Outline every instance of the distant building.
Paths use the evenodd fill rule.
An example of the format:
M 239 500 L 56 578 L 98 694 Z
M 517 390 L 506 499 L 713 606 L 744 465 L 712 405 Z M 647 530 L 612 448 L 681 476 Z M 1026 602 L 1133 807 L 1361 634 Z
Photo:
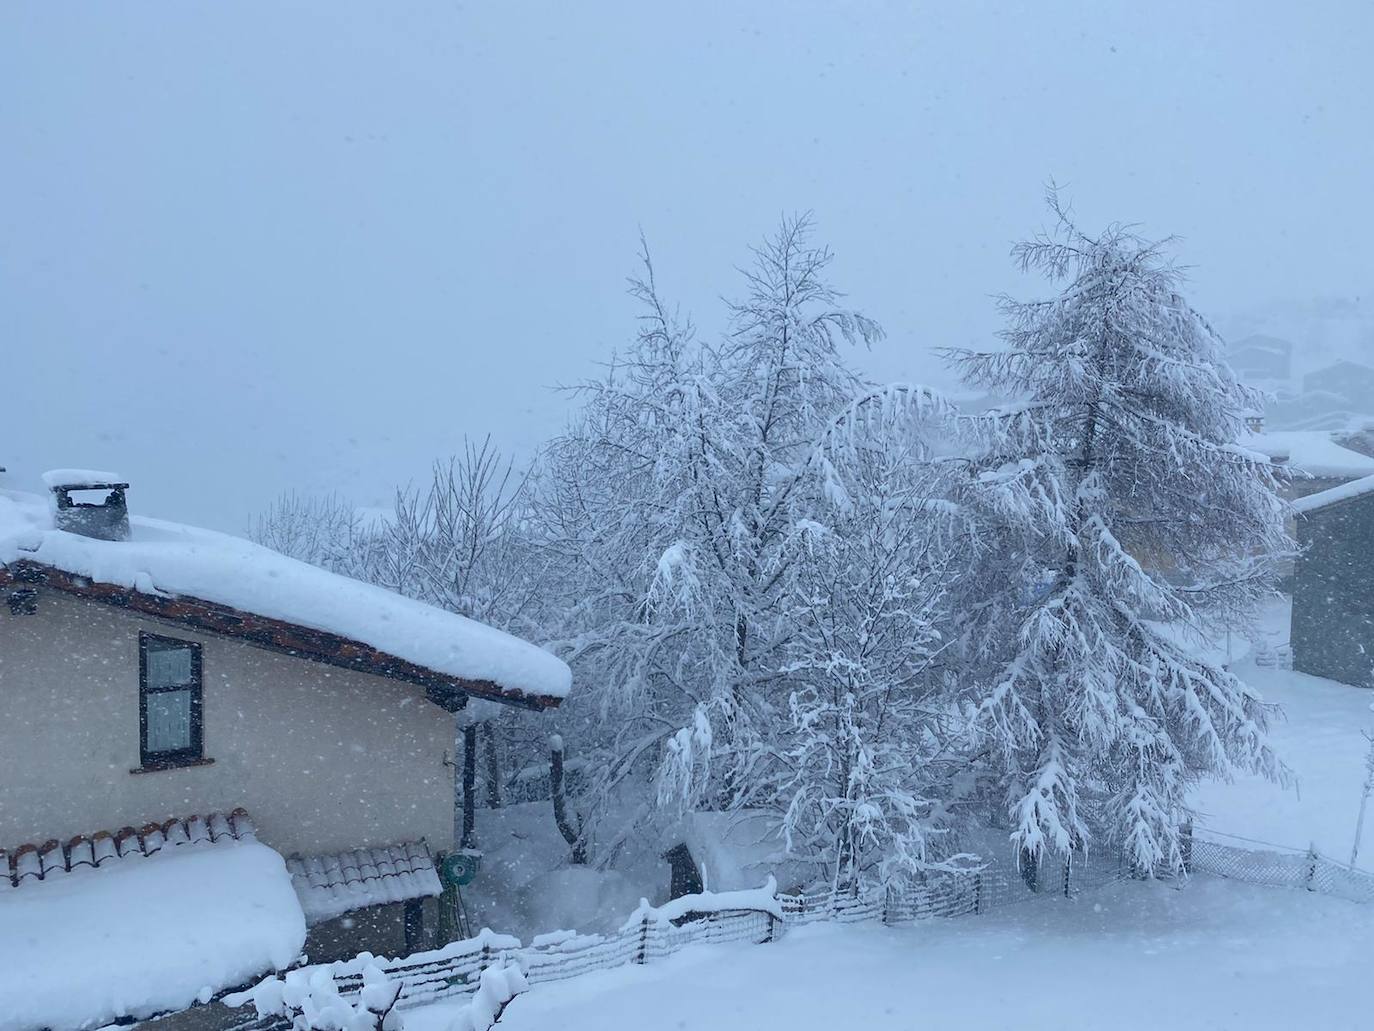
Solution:
M 1342 406 L 1353 411 L 1368 412 L 1374 408 L 1374 368 L 1361 363 L 1342 360 L 1303 376 L 1303 393 L 1328 395 L 1342 402 Z
M 1302 498 L 1297 504 L 1296 535 L 1303 550 L 1297 561 L 1293 584 L 1291 639 L 1294 670 L 1357 686 L 1374 687 L 1374 475 Z
M 1293 345 L 1288 341 L 1270 336 L 1254 335 L 1236 342 L 1230 347 L 1228 357 L 1229 363 L 1245 382 L 1256 384 L 1271 384 L 1288 381 L 1291 375 L 1291 360 Z

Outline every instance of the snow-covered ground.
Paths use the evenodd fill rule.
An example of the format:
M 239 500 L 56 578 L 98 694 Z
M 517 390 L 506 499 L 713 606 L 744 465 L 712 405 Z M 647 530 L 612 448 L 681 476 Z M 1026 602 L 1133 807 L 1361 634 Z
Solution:
M 1272 741 L 1296 781 L 1286 789 L 1257 777 L 1242 777 L 1231 783 L 1214 782 L 1202 785 L 1193 798 L 1201 827 L 1254 840 L 1229 843 L 1258 848 L 1260 841 L 1306 850 L 1314 842 L 1319 851 L 1342 861 L 1349 860 L 1365 773 L 1364 765 L 1369 746 L 1362 733 L 1374 730 L 1374 691 L 1253 663 L 1248 642 L 1235 642 L 1235 672 L 1284 712 L 1273 728 Z M 1266 612 L 1262 627 L 1270 652 L 1283 648 L 1289 641 L 1289 611 L 1287 603 L 1275 604 Z M 1359 865 L 1374 870 L 1374 817 L 1372 813 L 1364 831 Z
M 644 896 L 657 903 L 667 899 L 670 869 L 655 850 L 635 849 L 612 870 L 570 866 L 568 846 L 556 828 L 549 800 L 511 805 L 498 809 L 478 809 L 476 816 L 477 842 L 483 853 L 480 872 L 464 897 L 474 929 L 485 926 L 527 940 L 553 930 L 574 930 L 585 933 L 614 932 Z
M 1074 900 L 1041 900 L 977 917 L 933 921 L 907 928 L 817 924 L 794 930 L 773 945 L 697 945 L 656 964 L 624 967 L 534 988 L 511 1003 L 497 1026 L 505 1031 L 726 1031 L 785 1028 L 789 1031 L 904 1031 L 929 1028 L 994 1029 L 1224 1029 L 1309 1028 L 1336 1031 L 1374 1027 L 1374 987 L 1366 973 L 1374 946 L 1374 909 L 1303 891 L 1267 888 L 1199 876 L 1181 890 L 1167 884 L 1120 883 Z M 445 1004 L 408 1014 L 406 1031 L 447 1031 L 459 1004 Z
M 1364 777 L 1364 760 L 1369 746 L 1361 731 L 1374 730 L 1374 692 L 1284 670 L 1257 668 L 1246 662 L 1236 671 L 1270 700 L 1282 705 L 1285 717 L 1275 727 L 1273 737 L 1276 748 L 1296 778 L 1295 786 L 1285 789 L 1256 777 L 1243 777 L 1232 783 L 1211 783 L 1203 786 L 1194 798 L 1203 826 L 1227 833 L 1299 848 L 1315 843 L 1320 851 L 1344 861 L 1349 859 Z M 1374 869 L 1374 820 L 1366 820 L 1359 865 Z

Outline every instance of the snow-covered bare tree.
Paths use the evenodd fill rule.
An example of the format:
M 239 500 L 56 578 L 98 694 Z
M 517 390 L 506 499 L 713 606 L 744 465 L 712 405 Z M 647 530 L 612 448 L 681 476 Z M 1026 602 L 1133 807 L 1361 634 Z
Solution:
M 824 277 L 831 255 L 809 244 L 806 219 L 789 220 L 757 251 L 722 342 L 707 344 L 660 299 L 650 262 L 631 288 L 645 310 L 640 334 L 602 380 L 583 387 L 586 403 L 570 430 L 549 448 L 543 464 L 540 525 L 559 574 L 571 577 L 563 649 L 575 667 L 579 688 L 561 717 L 578 752 L 603 750 L 586 796 L 594 807 L 655 782 L 655 794 L 638 793 L 644 817 L 681 808 L 765 807 L 782 814 L 805 783 L 827 799 L 850 790 L 797 779 L 800 737 L 815 731 L 814 698 L 798 689 L 820 678 L 814 587 L 803 588 L 809 565 L 837 561 L 860 576 L 855 549 L 820 547 L 813 531 L 830 523 L 833 533 L 868 533 L 863 515 L 875 514 L 870 498 L 849 496 L 873 485 L 850 469 L 868 449 L 856 443 L 867 432 L 901 440 L 916 416 L 939 408 L 924 391 L 909 388 L 871 389 L 843 360 L 845 346 L 878 339 L 877 326 L 846 307 Z M 874 657 L 873 681 L 904 682 L 921 663 L 926 638 L 909 639 L 911 655 Z M 827 832 L 805 801 L 793 821 L 808 848 Z M 895 743 L 911 720 L 900 716 L 890 736 L 870 742 L 880 751 Z M 903 593 L 916 592 L 920 573 L 894 569 Z M 882 703 L 864 684 L 865 720 Z M 847 822 L 851 825 L 878 790 L 873 782 Z M 898 505 L 886 517 L 915 518 L 914 507 Z M 597 827 L 597 814 L 584 806 L 585 826 Z M 889 542 L 905 562 L 917 555 Z
M 909 878 L 949 858 L 944 834 L 953 823 L 948 806 L 960 768 L 960 726 L 941 677 L 933 675 L 932 660 L 944 647 L 948 594 L 957 580 L 963 534 L 960 519 L 945 501 L 945 472 L 916 444 L 884 434 L 856 449 L 845 464 L 845 502 L 818 511 L 827 522 L 806 521 L 795 527 L 792 546 L 804 552 L 794 587 L 797 630 L 787 671 L 793 681 L 784 826 L 793 850 L 816 859 L 833 886 L 850 890 Z
M 338 495 L 303 496 L 293 491 L 282 495 L 253 522 L 251 536 L 256 542 L 281 553 L 356 579 L 372 580 L 381 553 L 385 547 L 385 529 L 374 519 L 365 518 L 355 507 Z
M 954 355 L 967 381 L 1018 401 L 967 422 L 981 449 L 967 496 L 984 517 L 982 570 L 964 626 L 978 750 L 990 757 L 994 780 L 1012 820 L 1014 841 L 1027 861 L 1097 842 L 1122 847 L 1141 872 L 1182 868 L 1180 830 L 1188 814 L 1187 789 L 1200 778 L 1247 770 L 1278 778 L 1283 772 L 1266 740 L 1267 709 L 1255 692 L 1199 649 L 1225 628 L 1242 625 L 1274 587 L 1277 557 L 1291 549 L 1273 469 L 1264 457 L 1240 448 L 1244 414 L 1260 404 L 1226 366 L 1219 338 L 1182 296 L 1182 274 L 1166 260 L 1165 246 L 1116 225 L 1093 237 L 1077 229 L 1051 192 L 1056 229 L 1014 249 L 1020 265 L 1065 285 L 1056 296 L 1036 302 L 1003 301 L 1005 350 Z

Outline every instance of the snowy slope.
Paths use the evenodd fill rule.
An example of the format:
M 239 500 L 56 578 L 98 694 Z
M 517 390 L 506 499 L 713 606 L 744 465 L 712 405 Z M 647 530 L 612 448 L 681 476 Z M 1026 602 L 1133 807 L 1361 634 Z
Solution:
M 476 831 L 483 856 L 478 876 L 464 894 L 474 928 L 483 926 L 527 940 L 541 934 L 565 929 L 589 933 L 605 933 L 615 931 L 628 913 L 645 897 L 656 903 L 666 900 L 669 883 L 669 867 L 655 852 L 640 849 L 622 857 L 615 869 L 603 870 L 569 864 L 569 848 L 555 826 L 551 802 L 546 800 L 476 811 Z
M 50 510 L 44 498 L 0 489 L 0 565 L 26 559 L 111 584 L 144 592 L 197 598 L 362 642 L 398 658 L 454 678 L 490 681 L 522 695 L 564 698 L 571 685 L 571 671 L 559 658 L 507 633 L 385 590 L 286 557 L 245 540 L 220 533 L 147 518 L 131 517 L 131 541 L 101 541 L 54 529 Z

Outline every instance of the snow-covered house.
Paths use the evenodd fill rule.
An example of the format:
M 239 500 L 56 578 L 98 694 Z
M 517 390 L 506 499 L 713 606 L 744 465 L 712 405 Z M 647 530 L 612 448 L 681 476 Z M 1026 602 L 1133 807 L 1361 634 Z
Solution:
M 1374 474 L 1298 500 L 1297 537 L 1302 550 L 1297 560 L 1293 584 L 1291 640 L 1295 670 L 1362 687 L 1374 686 Z
M 60 914 L 80 891 L 102 896 L 115 868 L 141 870 L 123 882 L 158 893 L 197 863 L 213 892 L 215 862 L 190 856 L 219 853 L 238 879 L 251 866 L 294 888 L 290 904 L 265 917 L 272 927 L 311 926 L 303 947 L 316 960 L 358 951 L 397 952 L 421 935 L 422 899 L 439 893 L 435 854 L 453 846 L 455 714 L 470 698 L 539 710 L 557 706 L 570 688 L 571 672 L 558 658 L 508 634 L 369 585 L 297 562 L 235 537 L 127 514 L 125 480 L 113 474 L 67 470 L 47 475 L 50 498 L 0 489 L 0 854 L 0 926 L 22 913 L 34 924 L 39 949 L 59 947 Z M 219 924 L 200 927 L 186 976 L 211 995 L 242 980 L 247 956 L 289 962 L 301 950 L 278 935 L 216 965 Z M 87 1017 L 104 1020 L 136 1012 L 142 1003 L 113 985 Z M 138 922 L 99 931 L 111 949 L 160 933 Z M 0 933 L 0 1012 L 6 1012 L 14 985 Z

